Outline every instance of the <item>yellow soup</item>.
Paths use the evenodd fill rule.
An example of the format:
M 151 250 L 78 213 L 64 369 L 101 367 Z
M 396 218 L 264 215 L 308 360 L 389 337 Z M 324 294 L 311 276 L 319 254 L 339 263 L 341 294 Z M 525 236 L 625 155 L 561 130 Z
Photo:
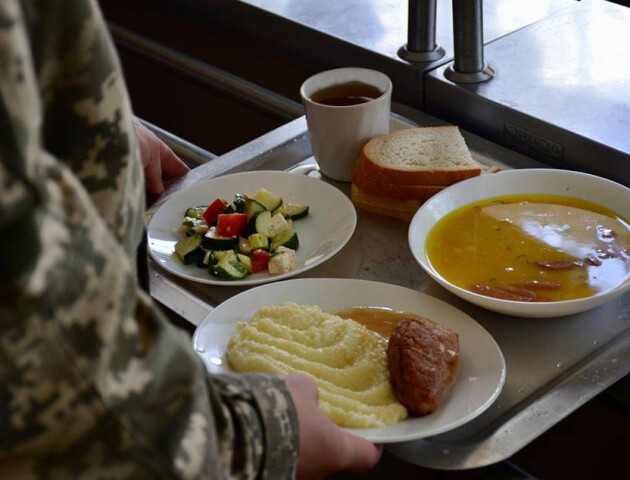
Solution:
M 555 301 L 582 298 L 615 288 L 630 278 L 630 225 L 612 211 L 589 202 L 561 196 L 531 194 L 492 198 L 463 207 L 442 218 L 429 233 L 426 243 L 427 257 L 437 272 L 452 284 L 484 295 L 516 301 Z

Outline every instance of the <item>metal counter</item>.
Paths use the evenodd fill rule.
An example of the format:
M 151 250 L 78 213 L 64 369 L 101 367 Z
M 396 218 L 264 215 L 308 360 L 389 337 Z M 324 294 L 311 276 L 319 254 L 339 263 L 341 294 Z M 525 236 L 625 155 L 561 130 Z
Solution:
M 453 41 L 452 0 L 437 0 L 436 42 L 445 49 L 446 55 L 439 60 L 425 63 L 410 63 L 400 58 L 396 51 L 407 42 L 408 1 L 404 0 L 214 0 L 210 2 L 199 0 L 183 0 L 188 6 L 212 19 L 220 19 L 235 30 L 259 37 L 261 41 L 278 47 L 309 66 L 320 70 L 343 66 L 360 66 L 375 69 L 387 74 L 395 85 L 394 95 L 396 100 L 422 109 L 424 73 L 452 60 L 454 55 Z M 572 5 L 574 0 L 530 0 L 526 1 L 486 0 L 484 4 L 484 37 L 487 43 L 498 39 Z
M 630 41 L 630 8 L 599 0 L 584 0 L 485 46 L 486 60 L 497 68 L 494 80 L 476 85 L 456 85 L 444 77 L 446 65 L 430 72 L 425 79 L 425 111 L 482 134 L 486 138 L 526 153 L 550 165 L 590 172 L 630 186 L 630 73 L 630 50 L 626 47 Z
M 504 316 L 469 304 L 437 285 L 414 261 L 407 243 L 407 224 L 358 210 L 358 224 L 352 239 L 334 258 L 296 278 L 317 277 L 357 278 L 401 285 L 442 299 L 473 317 L 490 332 L 502 349 L 507 364 L 507 379 L 500 397 L 484 414 L 466 425 L 436 437 L 387 446 L 392 453 L 414 464 L 437 469 L 472 469 L 495 463 L 508 458 L 593 397 L 630 372 L 630 293 L 618 298 L 601 307 L 582 314 L 550 319 L 527 319 Z M 147 212 L 146 221 L 174 193 L 196 183 L 225 174 L 253 170 L 287 170 L 317 176 L 304 117 L 300 118 L 193 170 L 185 177 L 171 184 L 158 202 Z M 150 261 L 150 289 L 155 299 L 197 326 L 216 305 L 246 288 L 206 286 L 181 279 L 165 272 Z M 537 162 L 466 132 L 462 132 L 474 158 L 486 164 L 509 168 L 541 167 Z M 437 119 L 413 110 L 404 112 L 413 123 L 426 126 L 444 124 Z M 410 125 L 410 121 L 394 115 L 392 119 L 392 129 Z M 349 184 L 328 182 L 348 194 Z
M 294 23 L 303 25 L 361 48 L 404 63 L 397 54 L 398 50 L 406 41 L 407 37 L 408 2 L 404 0 L 308 0 L 281 2 L 274 0 L 238 0 L 242 4 L 270 13 Z M 485 0 L 484 5 L 484 38 L 490 42 L 535 22 L 572 5 L 572 0 L 529 0 L 525 2 L 507 2 L 503 0 Z M 452 0 L 436 0 L 436 42 L 445 49 L 446 53 L 444 61 L 452 60 L 454 53 L 453 39 Z

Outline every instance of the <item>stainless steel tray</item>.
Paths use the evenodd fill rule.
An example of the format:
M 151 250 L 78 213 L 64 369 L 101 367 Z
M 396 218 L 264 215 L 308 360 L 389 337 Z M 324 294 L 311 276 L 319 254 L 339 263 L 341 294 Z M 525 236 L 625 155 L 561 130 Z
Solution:
M 358 225 L 352 239 L 335 257 L 335 262 L 326 262 L 299 277 L 357 278 L 385 282 L 412 288 L 444 300 L 472 316 L 492 334 L 503 351 L 507 366 L 507 379 L 501 395 L 485 413 L 470 423 L 446 434 L 422 440 L 391 445 L 387 448 L 394 454 L 414 464 L 437 469 L 473 469 L 505 460 L 596 395 L 630 372 L 630 293 L 584 314 L 552 319 L 527 319 L 504 316 L 473 306 L 451 294 L 431 280 L 415 262 L 407 245 L 407 224 L 358 210 Z M 195 183 L 228 173 L 256 170 L 287 170 L 319 177 L 312 155 L 305 121 L 302 117 L 198 168 L 169 187 L 158 203 L 147 212 L 146 221 L 170 195 Z M 150 262 L 150 289 L 154 298 L 195 325 L 199 324 L 216 305 L 245 288 L 213 287 L 183 280 L 169 274 Z M 475 158 L 487 164 L 510 168 L 541 167 L 540 163 L 462 131 Z M 412 125 L 436 125 L 444 123 L 423 113 L 396 106 L 405 116 L 392 115 L 392 129 Z M 349 184 L 331 182 L 348 195 Z

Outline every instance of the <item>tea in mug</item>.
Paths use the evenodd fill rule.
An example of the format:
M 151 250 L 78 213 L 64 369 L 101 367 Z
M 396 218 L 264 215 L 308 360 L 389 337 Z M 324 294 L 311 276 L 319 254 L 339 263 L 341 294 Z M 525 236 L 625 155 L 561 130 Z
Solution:
M 381 96 L 384 92 L 373 86 L 357 81 L 353 81 L 328 87 L 316 92 L 311 96 L 311 100 L 324 105 L 337 106 L 348 106 L 366 103 Z

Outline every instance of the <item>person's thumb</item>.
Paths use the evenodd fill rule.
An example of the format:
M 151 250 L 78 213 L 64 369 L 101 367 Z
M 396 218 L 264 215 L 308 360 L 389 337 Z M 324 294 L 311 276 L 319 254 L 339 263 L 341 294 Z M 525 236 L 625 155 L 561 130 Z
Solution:
M 381 456 L 383 450 L 382 446 L 374 444 L 360 437 L 351 434 L 347 432 L 343 432 L 344 436 L 344 441 L 347 452 L 345 456 L 348 462 L 344 469 L 356 473 L 360 473 L 365 472 L 373 468 L 378 462 Z
M 163 173 L 170 178 L 179 178 L 190 170 L 188 166 L 162 141 L 158 139 L 159 152 L 161 167 Z

